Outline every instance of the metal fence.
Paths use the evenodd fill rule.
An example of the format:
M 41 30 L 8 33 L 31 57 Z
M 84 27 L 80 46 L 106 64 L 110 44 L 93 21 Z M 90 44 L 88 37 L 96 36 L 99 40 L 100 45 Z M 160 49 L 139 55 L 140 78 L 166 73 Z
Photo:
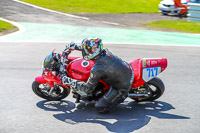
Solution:
M 189 13 L 188 17 L 189 21 L 196 22 L 200 22 L 200 3 L 189 3 L 189 8 L 188 13 Z

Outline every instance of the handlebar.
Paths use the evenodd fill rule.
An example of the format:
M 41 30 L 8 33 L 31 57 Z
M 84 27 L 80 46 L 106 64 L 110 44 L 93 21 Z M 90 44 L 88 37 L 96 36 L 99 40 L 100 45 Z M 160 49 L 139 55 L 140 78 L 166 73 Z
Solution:
M 66 49 L 62 52 L 63 60 L 61 62 L 60 70 L 60 74 L 58 75 L 62 74 L 60 75 L 67 74 L 67 71 L 65 69 L 67 65 L 67 63 L 66 63 L 68 60 L 68 56 L 71 52 L 73 50 L 70 50 L 70 49 L 66 47 Z

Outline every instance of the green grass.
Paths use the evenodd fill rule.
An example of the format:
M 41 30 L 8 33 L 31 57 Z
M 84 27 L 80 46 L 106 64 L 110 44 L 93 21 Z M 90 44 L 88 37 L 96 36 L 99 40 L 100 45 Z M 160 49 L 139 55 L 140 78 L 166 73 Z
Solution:
M 11 24 L 4 21 L 0 20 L 0 32 L 8 30 L 15 29 L 16 27 L 12 25 Z
M 22 1 L 34 4 L 42 7 L 51 9 L 63 12 L 74 13 L 153 13 L 158 12 L 158 5 L 161 0 L 20 0 Z
M 46 8 L 63 12 L 72 13 L 157 13 L 158 11 L 158 4 L 159 4 L 161 0 L 20 0 L 22 1 L 36 5 Z M 146 24 L 146 25 L 151 27 L 168 29 L 185 32 L 194 33 L 200 33 L 200 23 L 189 22 L 185 21 L 157 21 Z
M 147 26 L 157 28 L 161 28 L 174 30 L 179 31 L 191 33 L 200 33 L 200 23 L 196 22 L 180 21 L 175 21 L 165 20 L 161 20 L 163 21 L 159 21 L 151 22 L 147 24 L 144 25 Z

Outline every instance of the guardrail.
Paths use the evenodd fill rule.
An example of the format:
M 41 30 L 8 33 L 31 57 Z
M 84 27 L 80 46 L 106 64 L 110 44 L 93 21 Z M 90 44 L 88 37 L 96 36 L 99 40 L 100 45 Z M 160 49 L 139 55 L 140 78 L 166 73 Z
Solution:
M 189 3 L 188 6 L 189 4 L 189 8 L 188 13 L 189 13 L 188 17 L 189 21 L 194 22 L 200 22 L 200 3 Z

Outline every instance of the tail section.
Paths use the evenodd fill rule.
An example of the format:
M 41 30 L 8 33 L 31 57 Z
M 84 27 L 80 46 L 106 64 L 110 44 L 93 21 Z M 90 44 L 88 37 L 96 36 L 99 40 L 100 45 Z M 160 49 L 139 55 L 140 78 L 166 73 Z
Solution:
M 134 71 L 134 81 L 132 87 L 133 88 L 139 87 L 140 86 L 147 82 L 158 75 L 160 73 L 166 69 L 167 65 L 167 59 L 165 58 L 140 58 L 142 59 L 137 59 L 131 62 L 130 63 Z

